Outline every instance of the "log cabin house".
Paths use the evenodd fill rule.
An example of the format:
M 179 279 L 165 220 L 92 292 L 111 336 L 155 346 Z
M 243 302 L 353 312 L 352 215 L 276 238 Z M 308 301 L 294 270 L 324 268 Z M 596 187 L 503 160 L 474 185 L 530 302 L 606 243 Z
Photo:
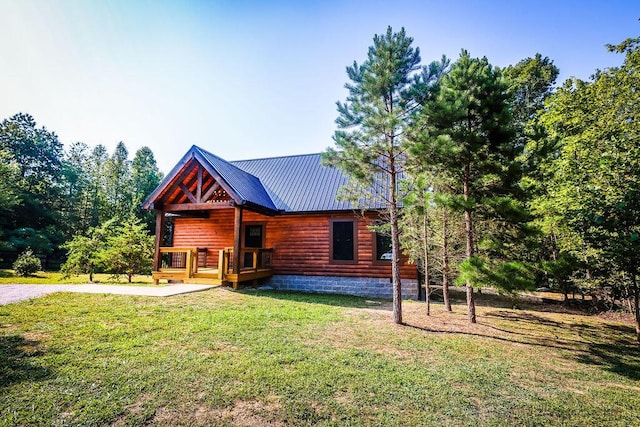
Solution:
M 338 189 L 347 182 L 347 177 L 338 169 L 321 165 L 321 154 L 302 155 L 228 162 L 194 145 L 145 201 L 142 207 L 156 212 L 156 234 L 153 275 L 156 285 L 159 280 L 181 281 L 193 283 L 230 284 L 236 287 L 241 283 L 258 281 L 276 289 L 348 294 L 376 297 L 391 297 L 390 238 L 370 231 L 368 225 L 380 218 L 381 206 L 370 200 L 363 211 L 346 202 L 337 200 Z M 404 298 L 418 297 L 417 268 L 403 260 L 401 271 Z

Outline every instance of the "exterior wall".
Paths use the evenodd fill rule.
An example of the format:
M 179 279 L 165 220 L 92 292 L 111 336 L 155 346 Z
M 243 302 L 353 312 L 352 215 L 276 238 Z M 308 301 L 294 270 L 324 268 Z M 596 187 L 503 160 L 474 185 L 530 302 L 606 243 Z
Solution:
M 234 238 L 233 234 L 234 214 L 233 209 L 225 209 L 216 211 L 208 218 L 182 218 L 178 217 L 174 219 L 173 247 L 194 247 L 207 248 L 207 266 L 217 267 L 218 263 L 218 255 L 220 250 L 226 247 L 232 247 Z
M 365 219 L 357 217 L 357 231 L 356 262 L 348 264 L 335 264 L 330 261 L 330 219 L 352 219 L 356 218 L 353 212 L 334 214 L 287 214 L 271 217 L 245 211 L 243 215 L 243 223 L 264 223 L 265 248 L 274 248 L 273 259 L 274 274 L 292 276 L 328 276 L 374 278 L 380 278 L 388 281 L 391 276 L 390 262 L 374 261 L 374 235 L 367 227 L 374 214 Z M 210 212 L 209 218 L 175 218 L 173 246 L 201 247 L 207 249 L 207 266 L 217 266 L 219 249 L 233 246 L 234 209 L 218 209 Z M 401 267 L 401 278 L 406 279 L 417 279 L 416 265 L 408 264 L 405 259 Z
M 353 295 L 376 298 L 392 298 L 392 286 L 389 278 L 334 277 L 329 276 L 274 275 L 264 285 L 279 290 L 297 291 L 304 292 Z M 402 282 L 402 295 L 403 299 L 410 299 L 417 300 L 418 296 L 417 279 L 404 279 Z

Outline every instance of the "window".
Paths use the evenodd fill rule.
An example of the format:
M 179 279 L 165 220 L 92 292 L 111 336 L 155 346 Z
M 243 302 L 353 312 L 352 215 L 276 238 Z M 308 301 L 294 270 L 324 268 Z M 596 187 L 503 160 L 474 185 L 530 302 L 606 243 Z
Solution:
M 250 223 L 244 225 L 244 244 L 243 248 L 262 248 L 264 244 L 264 224 Z M 244 254 L 242 267 L 247 268 L 255 268 L 254 263 L 254 253 L 251 251 L 245 251 Z
M 391 245 L 391 238 L 389 235 L 378 233 L 374 233 L 375 243 L 375 253 L 374 251 L 376 261 L 386 261 L 392 259 Z
M 339 263 L 354 263 L 356 260 L 356 229 L 354 220 L 333 220 L 331 223 L 331 261 Z
M 263 244 L 263 224 L 246 224 L 244 232 L 244 248 L 262 248 Z

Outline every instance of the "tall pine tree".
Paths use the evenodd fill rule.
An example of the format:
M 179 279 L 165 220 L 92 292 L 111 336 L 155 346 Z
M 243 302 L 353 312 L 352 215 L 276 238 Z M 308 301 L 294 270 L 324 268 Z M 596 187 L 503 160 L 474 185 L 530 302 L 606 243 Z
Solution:
M 486 58 L 472 58 L 464 49 L 459 58 L 452 66 L 450 72 L 442 78 L 439 93 L 435 101 L 427 104 L 423 110 L 422 122 L 426 124 L 421 135 L 417 137 L 413 152 L 435 164 L 447 183 L 449 195 L 455 200 L 464 217 L 466 248 L 466 260 L 460 265 L 461 275 L 466 287 L 469 322 L 475 323 L 476 319 L 473 287 L 487 283 L 491 274 L 491 280 L 500 279 L 502 275 L 496 270 L 485 265 L 486 260 L 478 251 L 479 245 L 486 251 L 495 251 L 506 242 L 504 228 L 496 227 L 499 234 L 480 233 L 490 220 L 500 220 L 503 227 L 519 209 L 510 197 L 516 190 L 520 175 L 520 168 L 515 160 L 519 152 L 514 140 L 511 126 L 512 120 L 509 110 L 507 88 L 498 69 L 491 65 Z M 518 265 L 505 265 L 507 273 L 518 273 Z
M 415 74 L 419 70 L 420 56 L 419 49 L 412 47 L 413 39 L 406 35 L 403 27 L 397 34 L 389 26 L 385 34 L 374 36 L 373 44 L 368 51 L 367 59 L 360 65 L 355 62 L 346 69 L 350 82 L 345 85 L 349 92 L 346 102 L 337 102 L 339 116 L 336 120 L 338 127 L 333 138 L 338 149 L 329 148 L 324 157 L 326 163 L 338 166 L 350 176 L 353 186 L 363 197 L 373 192 L 379 195 L 387 210 L 391 228 L 393 303 L 394 323 L 402 323 L 400 263 L 400 245 L 398 221 L 398 209 L 401 198 L 398 193 L 398 182 L 406 162 L 405 134 L 412 115 L 420 108 L 414 92 Z

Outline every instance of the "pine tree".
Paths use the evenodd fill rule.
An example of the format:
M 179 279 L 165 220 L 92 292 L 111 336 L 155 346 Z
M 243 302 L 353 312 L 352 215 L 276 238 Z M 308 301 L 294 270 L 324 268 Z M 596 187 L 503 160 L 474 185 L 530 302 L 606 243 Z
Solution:
M 350 82 L 344 86 L 350 91 L 345 103 L 337 102 L 339 116 L 336 120 L 338 128 L 333 137 L 338 150 L 329 147 L 324 157 L 325 162 L 340 168 L 351 177 L 352 186 L 362 197 L 374 193 L 386 207 L 390 223 L 392 255 L 393 313 L 395 323 L 402 324 L 400 264 L 400 240 L 398 222 L 400 196 L 398 192 L 399 179 L 406 162 L 405 132 L 413 114 L 420 108 L 415 96 L 415 76 L 419 69 L 420 57 L 419 49 L 412 47 L 413 39 L 406 35 L 403 27 L 397 34 L 389 26 L 385 34 L 374 36 L 373 44 L 368 51 L 367 59 L 360 65 L 355 62 L 346 69 Z M 375 188 L 376 184 L 383 183 L 381 187 Z
M 447 182 L 448 192 L 455 199 L 457 207 L 463 212 L 464 218 L 466 248 L 465 261 L 460 266 L 460 278 L 465 281 L 469 322 L 476 323 L 473 287 L 487 282 L 488 277 L 493 270 L 485 265 L 487 258 L 482 258 L 478 252 L 479 244 L 485 250 L 497 250 L 505 244 L 506 237 L 502 231 L 496 235 L 480 234 L 482 238 L 478 240 L 479 232 L 492 220 L 501 220 L 501 226 L 507 226 L 509 221 L 518 211 L 518 205 L 509 197 L 516 191 L 521 169 L 515 160 L 519 151 L 512 134 L 507 89 L 498 69 L 492 66 L 486 58 L 472 58 L 464 49 L 459 58 L 452 66 L 450 71 L 442 78 L 437 98 L 425 106 L 421 116 L 424 127 L 416 138 L 413 152 L 429 159 L 440 171 L 441 178 Z M 517 265 L 507 265 L 509 272 L 520 273 Z M 491 280 L 499 279 L 501 274 L 491 274 Z

